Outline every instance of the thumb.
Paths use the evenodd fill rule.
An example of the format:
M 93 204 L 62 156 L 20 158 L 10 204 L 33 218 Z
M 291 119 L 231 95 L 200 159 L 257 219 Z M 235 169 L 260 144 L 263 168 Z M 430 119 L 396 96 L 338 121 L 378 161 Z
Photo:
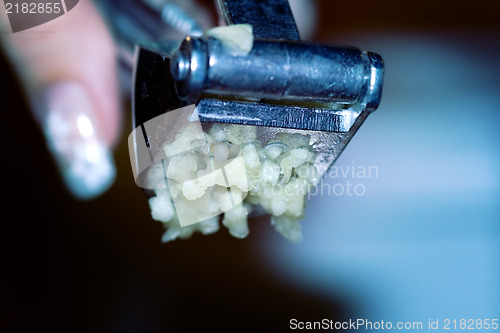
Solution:
M 24 86 L 35 116 L 43 131 L 49 148 L 54 157 L 68 188 L 75 196 L 85 199 L 94 197 L 105 191 L 114 182 L 115 170 L 111 149 L 118 136 L 120 121 L 114 45 L 104 23 L 90 0 L 81 0 L 77 6 L 59 18 L 39 26 L 16 33 L 5 32 L 0 35 L 5 50 Z M 6 27 L 8 20 L 4 10 L 0 15 L 0 22 L 4 31 L 9 31 Z

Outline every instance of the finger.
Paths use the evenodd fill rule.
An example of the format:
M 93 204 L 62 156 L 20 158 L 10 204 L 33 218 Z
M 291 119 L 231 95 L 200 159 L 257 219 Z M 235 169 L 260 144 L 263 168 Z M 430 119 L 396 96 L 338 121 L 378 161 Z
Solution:
M 34 28 L 15 33 L 2 33 L 2 40 L 7 54 L 19 75 L 31 102 L 35 117 L 39 123 L 46 137 L 48 146 L 53 154 L 67 186 L 72 193 L 80 198 L 92 198 L 104 192 L 114 180 L 115 170 L 111 149 L 118 136 L 120 125 L 114 45 L 103 21 L 90 1 L 83 0 L 74 8 L 59 18 Z M 6 22 L 5 15 L 1 21 Z

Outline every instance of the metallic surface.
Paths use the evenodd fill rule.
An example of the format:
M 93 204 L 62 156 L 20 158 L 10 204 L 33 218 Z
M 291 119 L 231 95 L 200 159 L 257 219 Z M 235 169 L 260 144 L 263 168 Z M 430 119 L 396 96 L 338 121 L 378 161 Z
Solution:
M 297 42 L 282 41 L 278 43 L 274 41 L 264 40 L 255 40 L 252 50 L 247 56 L 228 57 L 220 41 L 210 38 L 207 42 L 208 50 L 209 66 L 204 89 L 208 93 L 217 94 L 222 92 L 226 95 L 243 95 L 274 99 L 283 99 L 299 101 L 314 101 L 348 103 L 353 103 L 359 99 L 363 92 L 365 69 L 363 55 L 358 49 L 322 46 Z
M 138 56 L 135 78 L 134 97 L 134 109 L 136 120 L 140 123 L 149 116 L 136 114 L 140 111 L 157 115 L 185 105 L 197 103 L 200 120 L 207 122 L 218 122 L 333 132 L 348 132 L 362 111 L 374 111 L 380 103 L 383 75 L 383 62 L 380 56 L 351 47 L 324 45 L 284 39 L 299 37 L 286 29 L 276 28 L 272 37 L 281 39 L 260 39 L 264 34 L 254 26 L 256 37 L 250 52 L 243 55 L 236 55 L 228 50 L 222 42 L 213 38 L 188 36 L 173 53 L 171 48 L 165 52 L 151 48 L 137 51 L 156 61 L 155 69 L 150 68 L 153 64 Z M 256 14 L 256 9 L 265 12 L 274 7 L 274 16 L 284 20 L 280 27 L 295 24 L 287 1 L 270 0 L 252 2 L 244 1 L 220 0 L 223 17 L 230 23 L 250 23 L 261 26 L 263 16 Z M 162 75 L 150 73 L 160 70 Z M 162 86 L 162 90 L 151 89 Z
M 352 104 L 359 101 L 366 96 L 371 100 L 379 100 L 379 96 L 370 96 L 370 82 L 377 82 L 377 77 L 382 75 L 380 68 L 373 67 L 371 61 L 381 63 L 381 56 L 361 51 L 357 48 L 323 45 L 292 41 L 280 41 L 255 39 L 251 52 L 243 56 L 235 56 L 225 48 L 221 41 L 212 38 L 187 38 L 175 54 L 171 65 L 173 72 L 178 72 L 178 68 L 184 68 L 188 70 L 182 79 L 177 80 L 178 91 L 182 97 L 188 94 L 199 94 L 202 90 L 207 93 L 223 95 L 301 101 L 330 102 Z M 194 80 L 197 84 L 193 85 Z
M 359 113 L 347 110 L 332 111 L 319 108 L 314 109 L 299 106 L 246 102 L 208 98 L 204 98 L 197 105 L 198 116 L 202 122 L 234 123 L 239 124 L 263 126 L 331 132 L 348 132 L 353 125 Z
M 132 103 L 133 109 L 133 128 L 140 126 L 147 121 L 167 112 L 184 106 L 189 104 L 189 101 L 183 101 L 179 99 L 175 90 L 174 82 L 170 75 L 170 53 L 178 44 L 164 44 L 137 47 L 135 55 L 136 63 L 133 75 Z
M 193 18 L 184 11 L 181 7 L 174 3 L 169 3 L 163 4 L 160 2 L 161 5 L 155 6 L 156 2 L 150 0 L 146 1 L 152 5 L 156 10 L 161 12 L 161 17 L 163 21 L 171 26 L 178 31 L 183 33 L 187 35 L 193 35 L 197 36 L 203 34 L 203 30 L 199 23 Z
M 298 133 L 309 136 L 311 145 L 317 156 L 315 164 L 322 176 L 344 149 L 369 114 L 378 107 L 381 97 L 384 66 L 381 57 L 373 53 L 361 51 L 357 48 L 314 44 L 300 41 L 288 3 L 284 0 L 252 1 L 220 0 L 221 14 L 228 24 L 252 23 L 255 37 L 253 49 L 247 55 L 235 55 L 225 49 L 221 42 L 213 38 L 199 37 L 187 37 L 178 48 L 175 44 L 163 44 L 137 47 L 133 97 L 134 117 L 134 128 L 157 116 L 187 105 L 195 104 L 200 121 L 205 124 L 216 122 L 258 126 L 258 139 L 265 144 L 281 133 Z M 148 145 L 148 137 L 144 137 Z
M 262 142 L 267 142 L 271 140 L 281 133 L 298 134 L 306 135 L 310 136 L 310 144 L 316 155 L 315 165 L 318 171 L 319 176 L 322 177 L 328 170 L 345 148 L 359 128 L 362 125 L 369 113 L 370 112 L 364 111 L 356 118 L 352 126 L 348 132 L 332 132 L 290 129 L 291 128 L 265 127 L 259 127 L 257 134 Z
M 288 0 L 218 0 L 220 12 L 220 14 L 228 25 L 235 24 L 251 24 L 253 27 L 253 33 L 256 38 L 269 39 L 277 39 L 300 40 L 299 34 L 295 22 Z

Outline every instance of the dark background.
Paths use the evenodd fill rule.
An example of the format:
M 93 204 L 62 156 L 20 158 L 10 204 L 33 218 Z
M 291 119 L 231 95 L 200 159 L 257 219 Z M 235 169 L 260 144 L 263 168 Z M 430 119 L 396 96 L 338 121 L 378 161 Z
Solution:
M 26 332 L 46 329 L 55 332 L 161 332 L 217 331 L 222 332 L 287 331 L 290 318 L 306 320 L 346 319 L 363 313 L 363 309 L 349 299 L 339 297 L 335 300 L 288 284 L 269 272 L 256 249 L 264 238 L 276 242 L 287 242 L 277 234 L 268 238 L 263 234 L 274 233 L 268 219 L 250 220 L 250 236 L 242 241 L 230 236 L 225 228 L 210 236 L 193 235 L 192 239 L 164 244 L 160 242 L 163 229 L 161 224 L 151 219 L 147 202 L 141 190 L 135 185 L 130 167 L 126 137 L 131 123 L 128 111 L 124 124 L 125 130 L 115 153 L 117 165 L 117 181 L 108 192 L 96 200 L 85 202 L 75 200 L 66 192 L 45 146 L 43 136 L 33 120 L 16 77 L 3 57 L 0 62 L 1 84 L 1 109 L 4 116 L 2 169 L 3 178 L 2 219 L 1 296 L 0 331 L 5 332 Z M 348 35 L 379 31 L 422 33 L 445 32 L 466 33 L 470 30 L 500 30 L 500 4 L 495 1 L 458 2 L 440 1 L 399 2 L 393 1 L 326 1 L 318 1 L 318 26 L 314 39 L 318 41 L 348 40 Z

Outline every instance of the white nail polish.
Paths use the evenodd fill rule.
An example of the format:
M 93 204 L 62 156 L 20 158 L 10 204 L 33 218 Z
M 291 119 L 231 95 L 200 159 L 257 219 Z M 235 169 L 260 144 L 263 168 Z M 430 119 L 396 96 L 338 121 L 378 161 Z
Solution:
M 46 137 L 48 146 L 57 162 L 66 185 L 72 194 L 81 199 L 91 199 L 101 194 L 109 188 L 114 181 L 116 170 L 110 149 L 102 139 L 100 130 L 97 126 L 96 116 L 92 103 L 83 87 L 74 82 L 57 84 L 49 88 L 44 94 L 45 111 L 41 116 L 44 133 Z

